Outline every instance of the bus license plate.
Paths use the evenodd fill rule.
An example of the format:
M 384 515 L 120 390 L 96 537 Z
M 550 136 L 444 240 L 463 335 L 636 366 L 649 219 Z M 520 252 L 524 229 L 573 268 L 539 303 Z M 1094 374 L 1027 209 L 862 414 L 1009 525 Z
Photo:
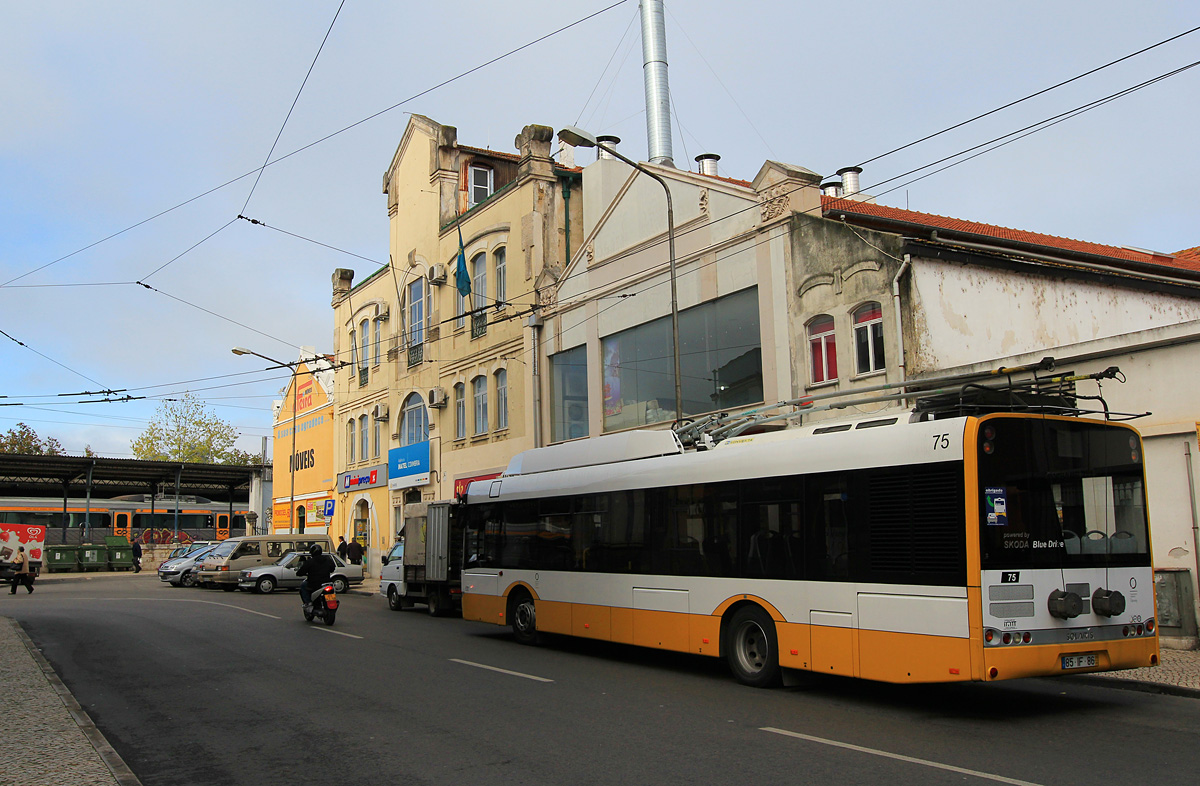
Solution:
M 1066 655 L 1062 656 L 1062 670 L 1093 667 L 1097 666 L 1097 656 L 1094 654 L 1079 654 L 1077 655 Z

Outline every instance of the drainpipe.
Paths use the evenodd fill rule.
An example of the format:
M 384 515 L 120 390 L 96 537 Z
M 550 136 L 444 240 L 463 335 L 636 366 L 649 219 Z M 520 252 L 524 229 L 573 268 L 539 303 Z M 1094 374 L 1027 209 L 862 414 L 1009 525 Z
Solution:
M 902 264 L 892 282 L 893 301 L 895 311 L 896 333 L 897 355 L 900 374 L 900 382 L 906 382 L 906 366 L 904 350 L 902 310 L 900 292 L 900 282 L 911 266 L 911 255 L 906 253 Z
M 1197 584 L 1200 584 L 1200 534 L 1200 520 L 1198 516 L 1192 457 L 1189 440 L 1185 439 L 1184 446 L 1185 461 L 1188 478 L 1188 482 L 1193 534 L 1193 552 L 1196 564 L 1196 574 Z M 1194 588 L 1193 595 L 1195 600 L 1197 594 Z
M 530 316 L 527 323 L 532 333 L 532 351 L 531 372 L 533 419 L 533 447 L 543 447 L 542 420 L 541 384 L 540 377 L 540 335 L 543 322 L 536 310 Z

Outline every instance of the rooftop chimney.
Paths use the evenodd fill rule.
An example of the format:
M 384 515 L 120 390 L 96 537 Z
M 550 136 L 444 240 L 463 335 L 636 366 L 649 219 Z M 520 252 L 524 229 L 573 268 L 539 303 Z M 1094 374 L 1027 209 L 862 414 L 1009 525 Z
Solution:
M 843 179 L 843 196 L 850 196 L 859 192 L 859 175 L 863 170 L 861 167 L 853 166 L 840 169 L 835 174 Z
M 823 196 L 836 197 L 841 197 L 842 193 L 843 185 L 842 181 L 829 181 L 820 185 Z
M 641 27 L 644 70 L 644 82 L 649 158 L 650 163 L 674 167 L 673 161 L 665 30 L 664 9 L 662 0 L 641 0 Z
M 706 153 L 696 156 L 694 160 L 699 164 L 699 173 L 707 175 L 718 176 L 718 169 L 717 162 L 721 159 L 720 155 L 713 153 Z
M 597 142 L 615 150 L 621 141 L 620 137 L 613 135 L 602 135 L 595 138 Z M 597 147 L 597 160 L 615 160 L 615 157 L 600 147 Z

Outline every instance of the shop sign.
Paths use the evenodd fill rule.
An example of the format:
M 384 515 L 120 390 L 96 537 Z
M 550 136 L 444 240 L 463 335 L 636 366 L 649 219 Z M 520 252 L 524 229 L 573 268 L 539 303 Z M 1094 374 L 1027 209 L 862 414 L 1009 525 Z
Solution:
M 373 467 L 342 473 L 338 477 L 338 489 L 342 492 L 351 492 L 386 485 L 388 481 L 387 465 L 378 465 Z
M 388 453 L 389 489 L 394 490 L 429 484 L 430 478 L 430 441 L 426 440 L 406 446 L 390 449 Z

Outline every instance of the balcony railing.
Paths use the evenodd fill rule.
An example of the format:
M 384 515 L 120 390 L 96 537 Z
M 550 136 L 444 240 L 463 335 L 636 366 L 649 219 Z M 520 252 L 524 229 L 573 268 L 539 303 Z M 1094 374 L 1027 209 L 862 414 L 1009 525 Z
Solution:
M 476 311 L 471 314 L 471 339 L 478 338 L 486 335 L 487 329 L 487 313 L 484 311 Z
M 358 379 L 360 387 L 368 385 L 369 377 L 369 366 L 361 366 L 358 371 Z
M 419 364 L 423 361 L 423 343 L 418 343 L 409 347 L 407 351 L 407 363 L 410 368 Z

